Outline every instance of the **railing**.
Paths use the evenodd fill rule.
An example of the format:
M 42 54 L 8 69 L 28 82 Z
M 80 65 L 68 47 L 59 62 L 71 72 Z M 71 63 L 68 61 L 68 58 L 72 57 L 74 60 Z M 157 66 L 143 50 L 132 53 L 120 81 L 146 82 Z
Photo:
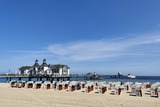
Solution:
M 43 77 L 41 78 L 46 77 L 72 77 L 69 75 L 26 75 L 12 74 L 1 74 L 0 76 L 1 78 L 5 77 L 3 78 L 8 77 L 34 77 L 32 78 L 37 77 Z

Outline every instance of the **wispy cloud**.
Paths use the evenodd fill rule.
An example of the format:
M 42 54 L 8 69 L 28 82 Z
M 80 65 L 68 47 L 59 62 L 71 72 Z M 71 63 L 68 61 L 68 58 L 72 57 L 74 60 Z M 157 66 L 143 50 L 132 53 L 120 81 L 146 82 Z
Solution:
M 37 51 L 29 50 L 24 50 L 8 51 L 9 54 L 7 59 L 5 58 L 1 58 L 0 65 L 5 67 L 1 67 L 1 71 L 5 71 L 9 69 L 16 70 L 21 66 L 24 65 L 31 65 L 33 64 L 35 59 L 39 59 L 39 63 L 43 63 L 42 62 L 45 57 L 47 59 L 47 63 L 64 63 L 68 64 L 72 66 L 72 70 L 76 71 L 79 70 L 79 72 L 92 71 L 100 71 L 105 72 L 106 70 L 111 71 L 116 73 L 120 70 L 125 71 L 136 71 L 140 70 L 145 71 L 148 69 L 148 71 L 152 71 L 152 68 L 154 68 L 155 73 L 158 68 L 159 70 L 160 54 L 160 36 L 157 32 L 157 34 L 139 35 L 135 35 L 118 38 L 94 40 L 82 41 L 78 41 L 70 42 L 66 43 L 52 44 L 48 46 L 42 50 Z M 121 61 L 116 60 L 119 58 L 124 58 L 124 55 L 127 60 Z M 98 68 L 93 66 L 98 65 L 96 64 L 101 63 Z M 94 64 L 89 65 L 88 61 L 89 61 Z M 144 58 L 140 58 L 143 56 L 148 56 Z M 147 61 L 146 58 L 151 58 Z M 131 62 L 127 61 L 129 60 L 133 60 Z M 86 61 L 87 62 L 82 62 L 82 61 Z M 99 61 L 98 63 L 95 61 Z M 105 66 L 108 65 L 107 67 Z
M 17 53 L 46 53 L 46 51 L 38 51 L 26 50 L 16 50 L 12 51 L 8 51 L 6 52 Z
M 160 51 L 154 51 L 153 48 L 155 45 L 158 46 L 160 45 L 160 36 L 157 32 L 157 34 L 150 34 L 144 35 L 146 34 L 138 35 L 135 36 L 135 35 L 118 38 L 94 40 L 82 41 L 77 41 L 67 43 L 53 44 L 49 45 L 45 50 L 38 51 L 26 50 L 8 51 L 9 52 L 19 53 L 23 53 L 23 56 L 18 56 L 18 58 L 39 58 L 43 57 L 44 58 L 54 56 L 54 58 L 61 59 L 67 59 L 75 61 L 88 61 L 97 60 L 95 61 L 101 60 L 105 60 L 111 58 L 119 57 L 124 56 L 131 56 L 135 55 L 140 56 L 158 56 L 160 55 Z M 150 46 L 148 49 L 147 46 Z
M 133 36 L 129 38 L 119 38 L 113 39 L 107 40 L 109 39 L 98 40 L 94 40 L 77 42 L 73 42 L 61 44 L 53 44 L 49 46 L 48 45 L 47 51 L 56 55 L 62 56 L 63 57 L 67 57 L 73 60 L 79 61 L 98 60 L 102 60 L 108 58 L 109 58 L 126 55 L 152 55 L 153 53 L 149 50 L 143 52 L 133 51 L 135 48 L 139 48 L 142 49 L 147 45 L 152 45 L 157 44 L 155 45 L 160 45 L 156 43 L 160 43 L 160 35 L 156 34 L 150 34 L 148 35 L 143 35 Z

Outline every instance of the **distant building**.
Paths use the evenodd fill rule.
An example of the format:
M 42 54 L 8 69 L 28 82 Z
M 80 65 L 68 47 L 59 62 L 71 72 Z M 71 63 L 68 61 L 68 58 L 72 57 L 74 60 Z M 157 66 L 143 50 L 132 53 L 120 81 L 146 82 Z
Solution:
M 35 63 L 33 66 L 23 66 L 20 68 L 19 69 L 19 75 L 54 75 L 59 76 L 66 75 L 66 76 L 70 75 L 70 67 L 67 65 L 60 64 L 56 64 L 52 65 L 53 64 L 48 64 L 46 63 L 46 59 L 44 59 L 42 64 L 40 66 L 39 64 L 37 59 L 36 58 Z

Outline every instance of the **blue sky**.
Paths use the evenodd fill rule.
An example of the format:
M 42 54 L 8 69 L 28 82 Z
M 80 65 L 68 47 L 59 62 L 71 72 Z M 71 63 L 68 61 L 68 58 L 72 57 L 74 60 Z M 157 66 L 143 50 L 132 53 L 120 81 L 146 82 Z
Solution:
M 35 60 L 38 59 L 41 65 L 43 59 L 46 58 L 48 63 L 54 64 L 58 63 L 67 64 L 71 67 L 71 73 L 79 73 L 96 72 L 100 74 L 115 74 L 120 71 L 124 74 L 132 73 L 138 75 L 160 75 L 160 13 L 160 1 L 158 0 L 150 1 L 152 0 L 46 0 L 0 0 L 0 73 L 6 73 L 9 69 L 13 72 L 17 71 L 20 66 L 27 65 L 33 65 Z

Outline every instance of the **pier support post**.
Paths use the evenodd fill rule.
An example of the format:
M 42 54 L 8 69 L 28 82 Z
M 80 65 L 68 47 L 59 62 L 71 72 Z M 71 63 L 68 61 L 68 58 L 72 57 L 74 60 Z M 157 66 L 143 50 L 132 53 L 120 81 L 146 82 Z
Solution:
M 6 81 L 8 82 L 8 77 L 6 77 Z
M 31 81 L 33 79 L 30 77 L 28 77 L 28 81 Z
M 57 81 L 59 81 L 59 78 L 57 78 Z
M 51 82 L 53 82 L 54 78 L 51 78 Z
M 19 82 L 21 79 L 21 77 L 18 77 Z

